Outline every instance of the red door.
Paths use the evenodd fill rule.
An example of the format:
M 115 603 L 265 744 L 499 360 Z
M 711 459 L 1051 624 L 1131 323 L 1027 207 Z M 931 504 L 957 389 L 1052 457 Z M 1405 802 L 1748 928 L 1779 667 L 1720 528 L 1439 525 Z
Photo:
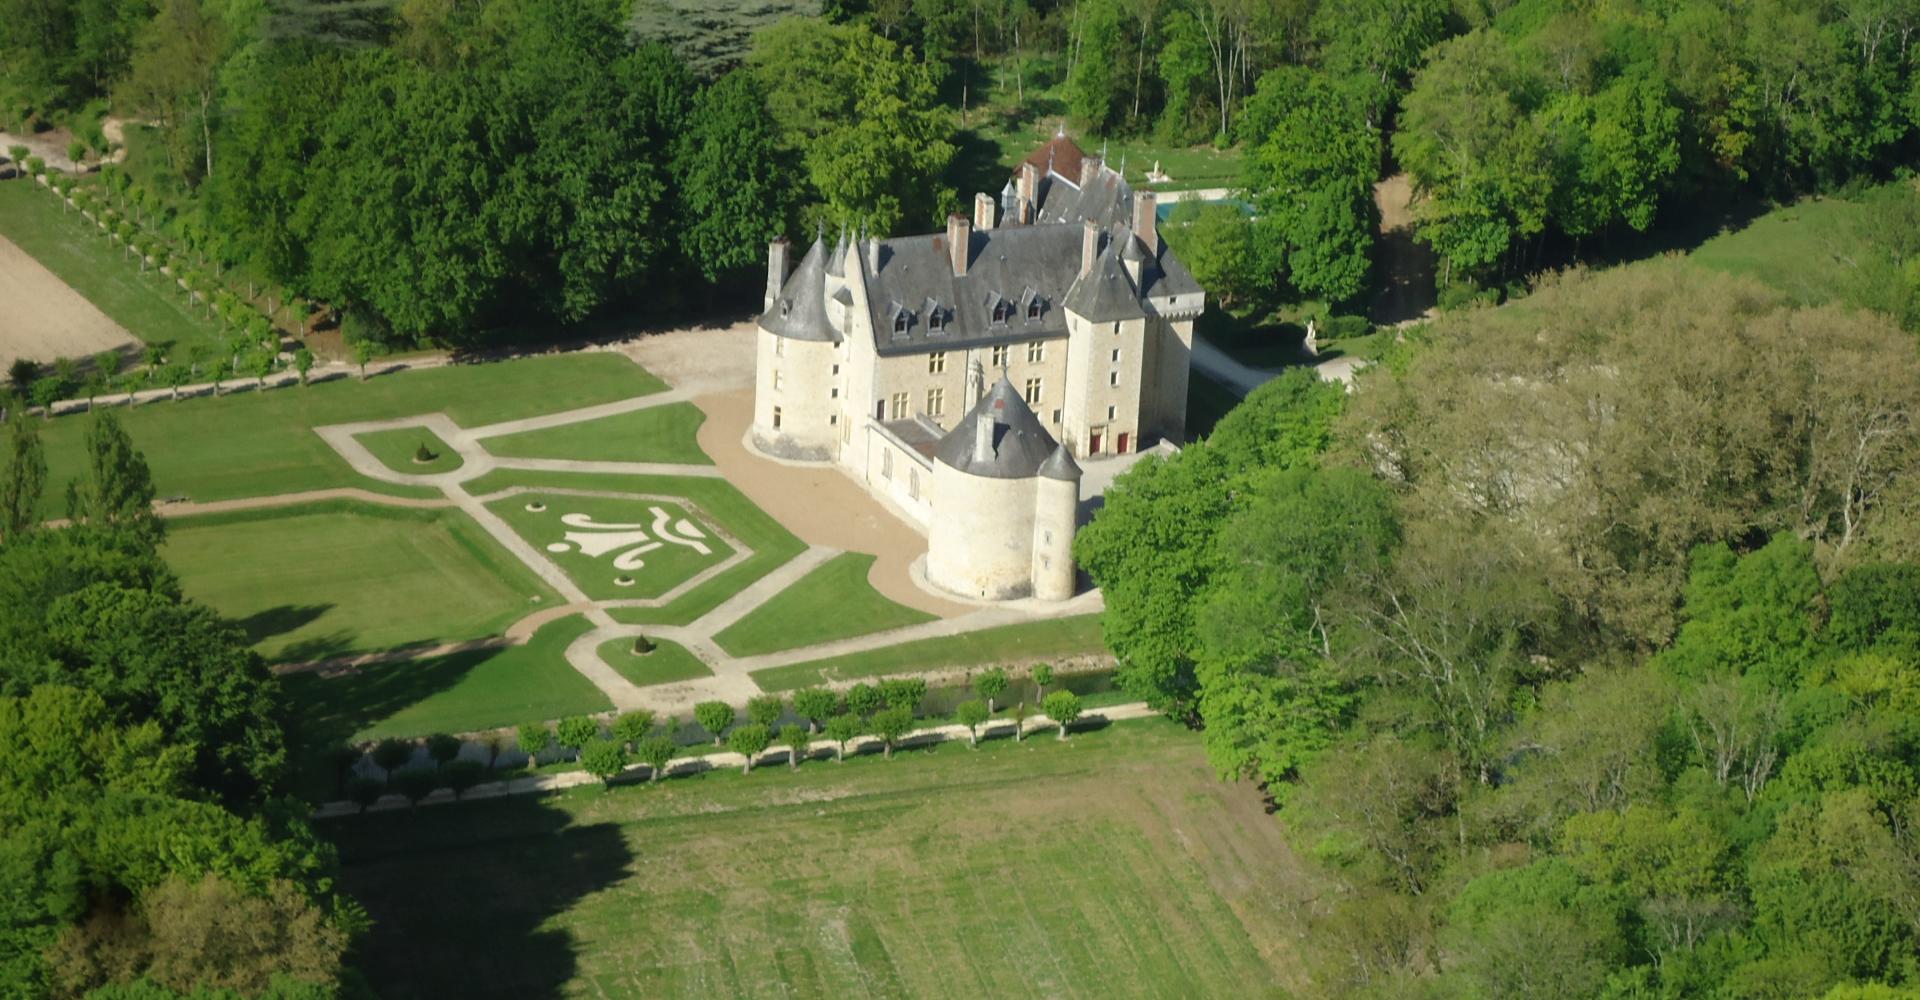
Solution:
M 1116 453 L 1125 455 L 1128 451 L 1129 441 L 1129 434 L 1126 432 L 1120 432 L 1116 438 Z
M 1090 434 L 1088 454 L 1097 454 L 1101 452 L 1102 438 L 1102 434 L 1098 432 L 1094 432 Z

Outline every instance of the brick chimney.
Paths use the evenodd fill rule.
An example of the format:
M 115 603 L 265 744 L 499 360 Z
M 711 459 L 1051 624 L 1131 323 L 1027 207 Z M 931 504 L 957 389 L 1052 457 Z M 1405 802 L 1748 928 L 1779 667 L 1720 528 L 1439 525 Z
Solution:
M 1136 191 L 1134 197 L 1134 231 L 1144 244 L 1150 254 L 1157 258 L 1160 250 L 1157 232 L 1157 197 L 1153 191 Z
M 993 197 L 985 192 L 978 192 L 975 198 L 973 228 L 982 231 L 992 230 L 995 226 L 995 205 Z
M 1037 191 L 1039 180 L 1039 172 L 1037 166 L 1029 162 L 1023 162 L 1020 168 L 1017 191 L 1020 203 L 1020 215 L 1014 224 L 1030 224 L 1037 210 Z
M 1092 219 L 1088 218 L 1083 221 L 1083 237 L 1081 251 L 1081 262 L 1079 274 L 1083 277 L 1091 273 L 1098 255 L 1100 235 L 1099 225 Z
M 967 273 L 970 251 L 971 226 L 967 216 L 954 212 L 948 216 L 946 237 L 954 276 L 963 276 Z
M 771 242 L 769 248 L 767 283 L 763 312 L 771 311 L 783 288 L 789 272 L 790 262 L 790 242 L 784 235 Z
M 1098 177 L 1103 164 L 1098 156 L 1087 156 L 1082 159 L 1079 183 L 1079 187 L 1083 190 L 1090 186 Z

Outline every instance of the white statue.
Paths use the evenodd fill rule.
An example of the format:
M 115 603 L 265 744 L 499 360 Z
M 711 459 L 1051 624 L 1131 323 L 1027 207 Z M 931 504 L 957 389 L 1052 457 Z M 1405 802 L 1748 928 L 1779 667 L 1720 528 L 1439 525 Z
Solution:
M 1315 318 L 1310 318 L 1306 328 L 1303 344 L 1305 351 L 1310 357 L 1318 358 L 1316 324 Z

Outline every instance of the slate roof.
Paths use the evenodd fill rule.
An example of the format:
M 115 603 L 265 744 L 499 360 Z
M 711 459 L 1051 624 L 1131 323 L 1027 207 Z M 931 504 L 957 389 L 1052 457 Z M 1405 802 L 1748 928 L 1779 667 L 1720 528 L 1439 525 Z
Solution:
M 1038 470 L 1040 476 L 1059 480 L 1078 481 L 1082 476 L 1082 470 L 1077 464 L 1064 444 L 1060 444 Z
M 1131 222 L 1133 217 L 1133 191 L 1118 172 L 1102 167 L 1083 191 L 1078 185 L 1078 170 L 1071 176 L 1042 178 L 1036 198 L 1035 224 L 1078 223 L 1090 217 L 1104 228 Z
M 841 338 L 829 322 L 826 311 L 825 277 L 827 252 L 822 240 L 817 237 L 802 262 L 788 278 L 772 308 L 760 317 L 759 327 L 779 336 L 797 340 L 839 343 Z
M 937 460 L 965 473 L 981 477 L 1009 479 L 1034 477 L 1048 465 L 1060 447 L 1003 374 L 980 400 L 939 443 L 935 453 Z M 992 422 L 991 447 L 987 454 L 976 453 L 976 428 L 980 421 Z
M 954 276 L 945 233 L 882 240 L 877 271 L 866 276 L 877 352 L 883 356 L 962 349 L 1000 343 L 1063 338 L 1068 332 L 1061 305 L 1079 273 L 1080 229 L 1066 226 L 1029 226 L 972 232 L 970 240 L 970 262 L 966 276 Z M 1004 322 L 994 322 L 994 306 L 1003 301 L 1011 311 Z M 1037 297 L 1039 314 L 1029 319 L 1028 306 Z M 905 330 L 896 330 L 896 316 L 904 310 Z M 928 322 L 932 312 L 939 311 L 939 324 Z

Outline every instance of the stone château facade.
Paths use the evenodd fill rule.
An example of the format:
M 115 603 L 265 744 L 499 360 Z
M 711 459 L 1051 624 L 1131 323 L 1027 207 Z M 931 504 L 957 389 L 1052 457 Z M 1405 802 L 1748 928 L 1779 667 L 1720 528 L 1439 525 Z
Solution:
M 1154 440 L 1183 441 L 1193 323 L 1204 309 L 1204 292 L 1158 236 L 1156 201 L 1061 135 L 1030 156 L 996 199 L 978 194 L 972 216 L 952 215 L 942 233 L 887 239 L 841 237 L 832 248 L 818 238 L 795 267 L 786 240 L 773 242 L 758 343 L 753 444 L 786 459 L 833 462 L 928 532 L 927 578 L 937 586 L 969 598 L 1066 600 L 1075 590 L 1070 548 L 1079 498 L 1080 459 L 1129 453 Z

